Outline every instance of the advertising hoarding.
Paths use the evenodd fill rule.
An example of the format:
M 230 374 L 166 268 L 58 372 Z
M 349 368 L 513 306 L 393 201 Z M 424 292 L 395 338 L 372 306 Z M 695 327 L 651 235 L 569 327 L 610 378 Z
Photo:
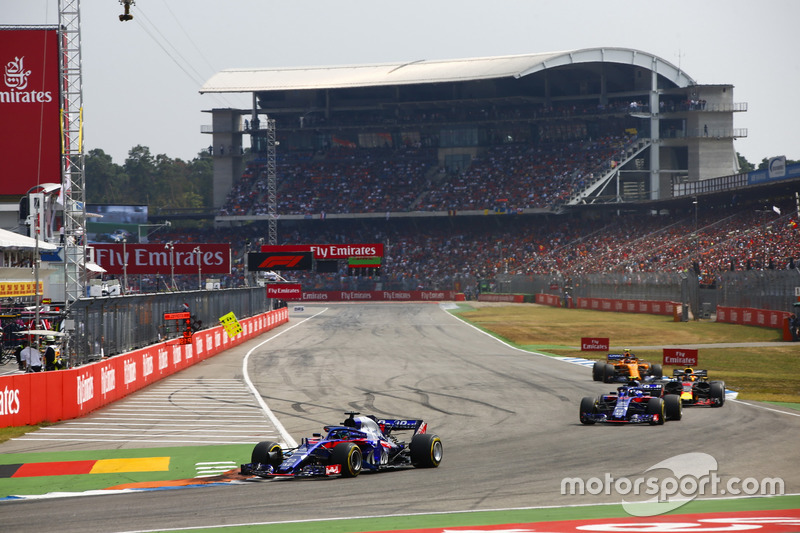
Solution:
M 198 245 L 190 244 L 175 244 L 172 250 L 163 244 L 94 244 L 95 262 L 110 274 L 120 275 L 155 274 L 167 275 L 172 273 L 177 274 L 229 274 L 231 270 L 231 253 L 229 244 L 213 244 L 206 243 Z M 195 251 L 198 247 L 200 252 Z
M 61 146 L 59 120 L 59 85 L 58 34 L 56 29 L 22 29 L 0 28 L 0 63 L 4 72 L 0 84 L 0 143 L 5 153 L 14 155 L 0 158 L 0 178 L 3 194 L 24 195 L 31 188 L 42 183 L 61 183 Z

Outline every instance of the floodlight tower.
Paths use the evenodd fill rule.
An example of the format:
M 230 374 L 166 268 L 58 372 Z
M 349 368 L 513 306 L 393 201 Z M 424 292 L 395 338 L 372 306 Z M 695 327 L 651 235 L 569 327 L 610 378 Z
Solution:
M 79 298 L 85 295 L 86 231 L 85 233 L 85 190 L 83 139 L 83 109 L 80 19 L 80 0 L 59 0 L 60 54 L 60 70 L 61 92 L 60 104 L 62 135 L 62 181 L 64 224 L 65 298 L 66 322 L 67 330 L 74 330 L 74 318 L 71 307 Z M 71 358 L 73 353 L 67 346 Z M 74 335 L 67 335 L 68 340 Z
M 276 167 L 276 135 L 275 120 L 267 118 L 267 168 L 268 190 L 268 240 L 270 245 L 277 245 L 277 200 Z

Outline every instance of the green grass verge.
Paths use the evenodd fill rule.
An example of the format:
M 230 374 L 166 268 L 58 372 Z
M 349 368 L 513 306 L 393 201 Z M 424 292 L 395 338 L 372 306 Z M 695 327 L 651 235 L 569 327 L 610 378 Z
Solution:
M 800 403 L 800 360 L 797 356 L 798 344 L 781 341 L 781 332 L 772 329 L 704 321 L 676 322 L 670 317 L 651 315 L 554 308 L 540 306 L 474 307 L 463 305 L 453 312 L 472 324 L 519 348 L 560 356 L 600 359 L 605 358 L 605 353 L 585 352 L 579 350 L 581 337 L 609 337 L 612 346 L 653 346 L 654 349 L 636 350 L 637 357 L 654 362 L 661 362 L 663 351 L 657 346 L 726 343 L 772 342 L 768 347 L 748 347 L 722 348 L 710 346 L 699 349 L 699 368 L 707 369 L 711 378 L 725 381 L 728 388 L 738 391 L 740 399 L 775 402 Z M 674 367 L 664 367 L 664 373 L 670 375 Z

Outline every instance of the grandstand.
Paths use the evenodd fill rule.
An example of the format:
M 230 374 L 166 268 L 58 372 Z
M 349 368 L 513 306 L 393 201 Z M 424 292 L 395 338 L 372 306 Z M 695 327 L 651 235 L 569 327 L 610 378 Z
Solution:
M 755 269 L 793 269 L 800 258 L 794 190 L 800 180 L 800 168 L 740 173 L 734 141 L 748 132 L 734 126 L 734 116 L 748 106 L 734 101 L 732 85 L 701 85 L 675 65 L 646 52 L 616 47 L 513 56 L 315 68 L 237 69 L 218 72 L 201 87 L 202 93 L 231 92 L 252 94 L 253 109 L 212 109 L 209 133 L 214 161 L 216 237 L 237 244 L 242 258 L 250 242 L 265 241 L 269 219 L 279 218 L 279 244 L 303 243 L 384 242 L 387 252 L 381 275 L 369 280 L 334 274 L 297 273 L 306 289 L 418 288 L 472 290 L 478 281 L 504 275 L 565 277 L 597 273 L 644 274 L 691 272 L 710 286 L 719 272 Z M 271 190 L 275 191 L 274 218 L 268 211 Z
M 267 189 L 267 117 L 276 122 L 278 214 L 283 217 L 400 213 L 476 214 L 502 207 L 522 213 L 552 212 L 569 205 L 592 203 L 622 203 L 671 198 L 674 185 L 734 174 L 739 171 L 733 140 L 748 133 L 733 127 L 733 115 L 748 106 L 734 102 L 732 85 L 700 85 L 677 67 L 649 53 L 631 49 L 609 48 L 513 56 L 315 68 L 225 70 L 213 75 L 200 92 L 251 92 L 254 105 L 250 110 L 212 109 L 212 126 L 203 130 L 211 134 L 215 168 L 214 204 L 222 221 L 262 217 Z M 251 152 L 244 154 L 244 136 L 250 137 Z

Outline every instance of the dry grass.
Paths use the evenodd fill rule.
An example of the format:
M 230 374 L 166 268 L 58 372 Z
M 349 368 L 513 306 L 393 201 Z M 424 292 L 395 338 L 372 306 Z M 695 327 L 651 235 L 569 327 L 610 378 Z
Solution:
M 717 323 L 708 321 L 674 322 L 671 317 L 639 314 L 560 309 L 533 305 L 499 307 L 482 307 L 461 312 L 460 316 L 510 342 L 523 348 L 546 352 L 556 355 L 597 359 L 603 358 L 606 354 L 579 351 L 581 337 L 609 337 L 612 349 L 636 346 L 653 348 L 637 349 L 636 353 L 640 358 L 656 362 L 662 360 L 662 345 L 680 345 L 726 343 L 774 342 L 774 346 L 733 348 L 699 347 L 699 368 L 708 369 L 710 378 L 724 380 L 728 388 L 739 391 L 739 398 L 762 401 L 789 402 L 800 402 L 800 348 L 798 344 L 783 342 L 781 332 L 773 329 Z M 673 367 L 664 367 L 665 374 L 672 372 Z
M 10 427 L 0 428 L 0 443 L 4 442 L 11 439 L 19 437 L 27 433 L 48 425 L 50 425 L 46 423 L 40 425 L 28 426 Z

